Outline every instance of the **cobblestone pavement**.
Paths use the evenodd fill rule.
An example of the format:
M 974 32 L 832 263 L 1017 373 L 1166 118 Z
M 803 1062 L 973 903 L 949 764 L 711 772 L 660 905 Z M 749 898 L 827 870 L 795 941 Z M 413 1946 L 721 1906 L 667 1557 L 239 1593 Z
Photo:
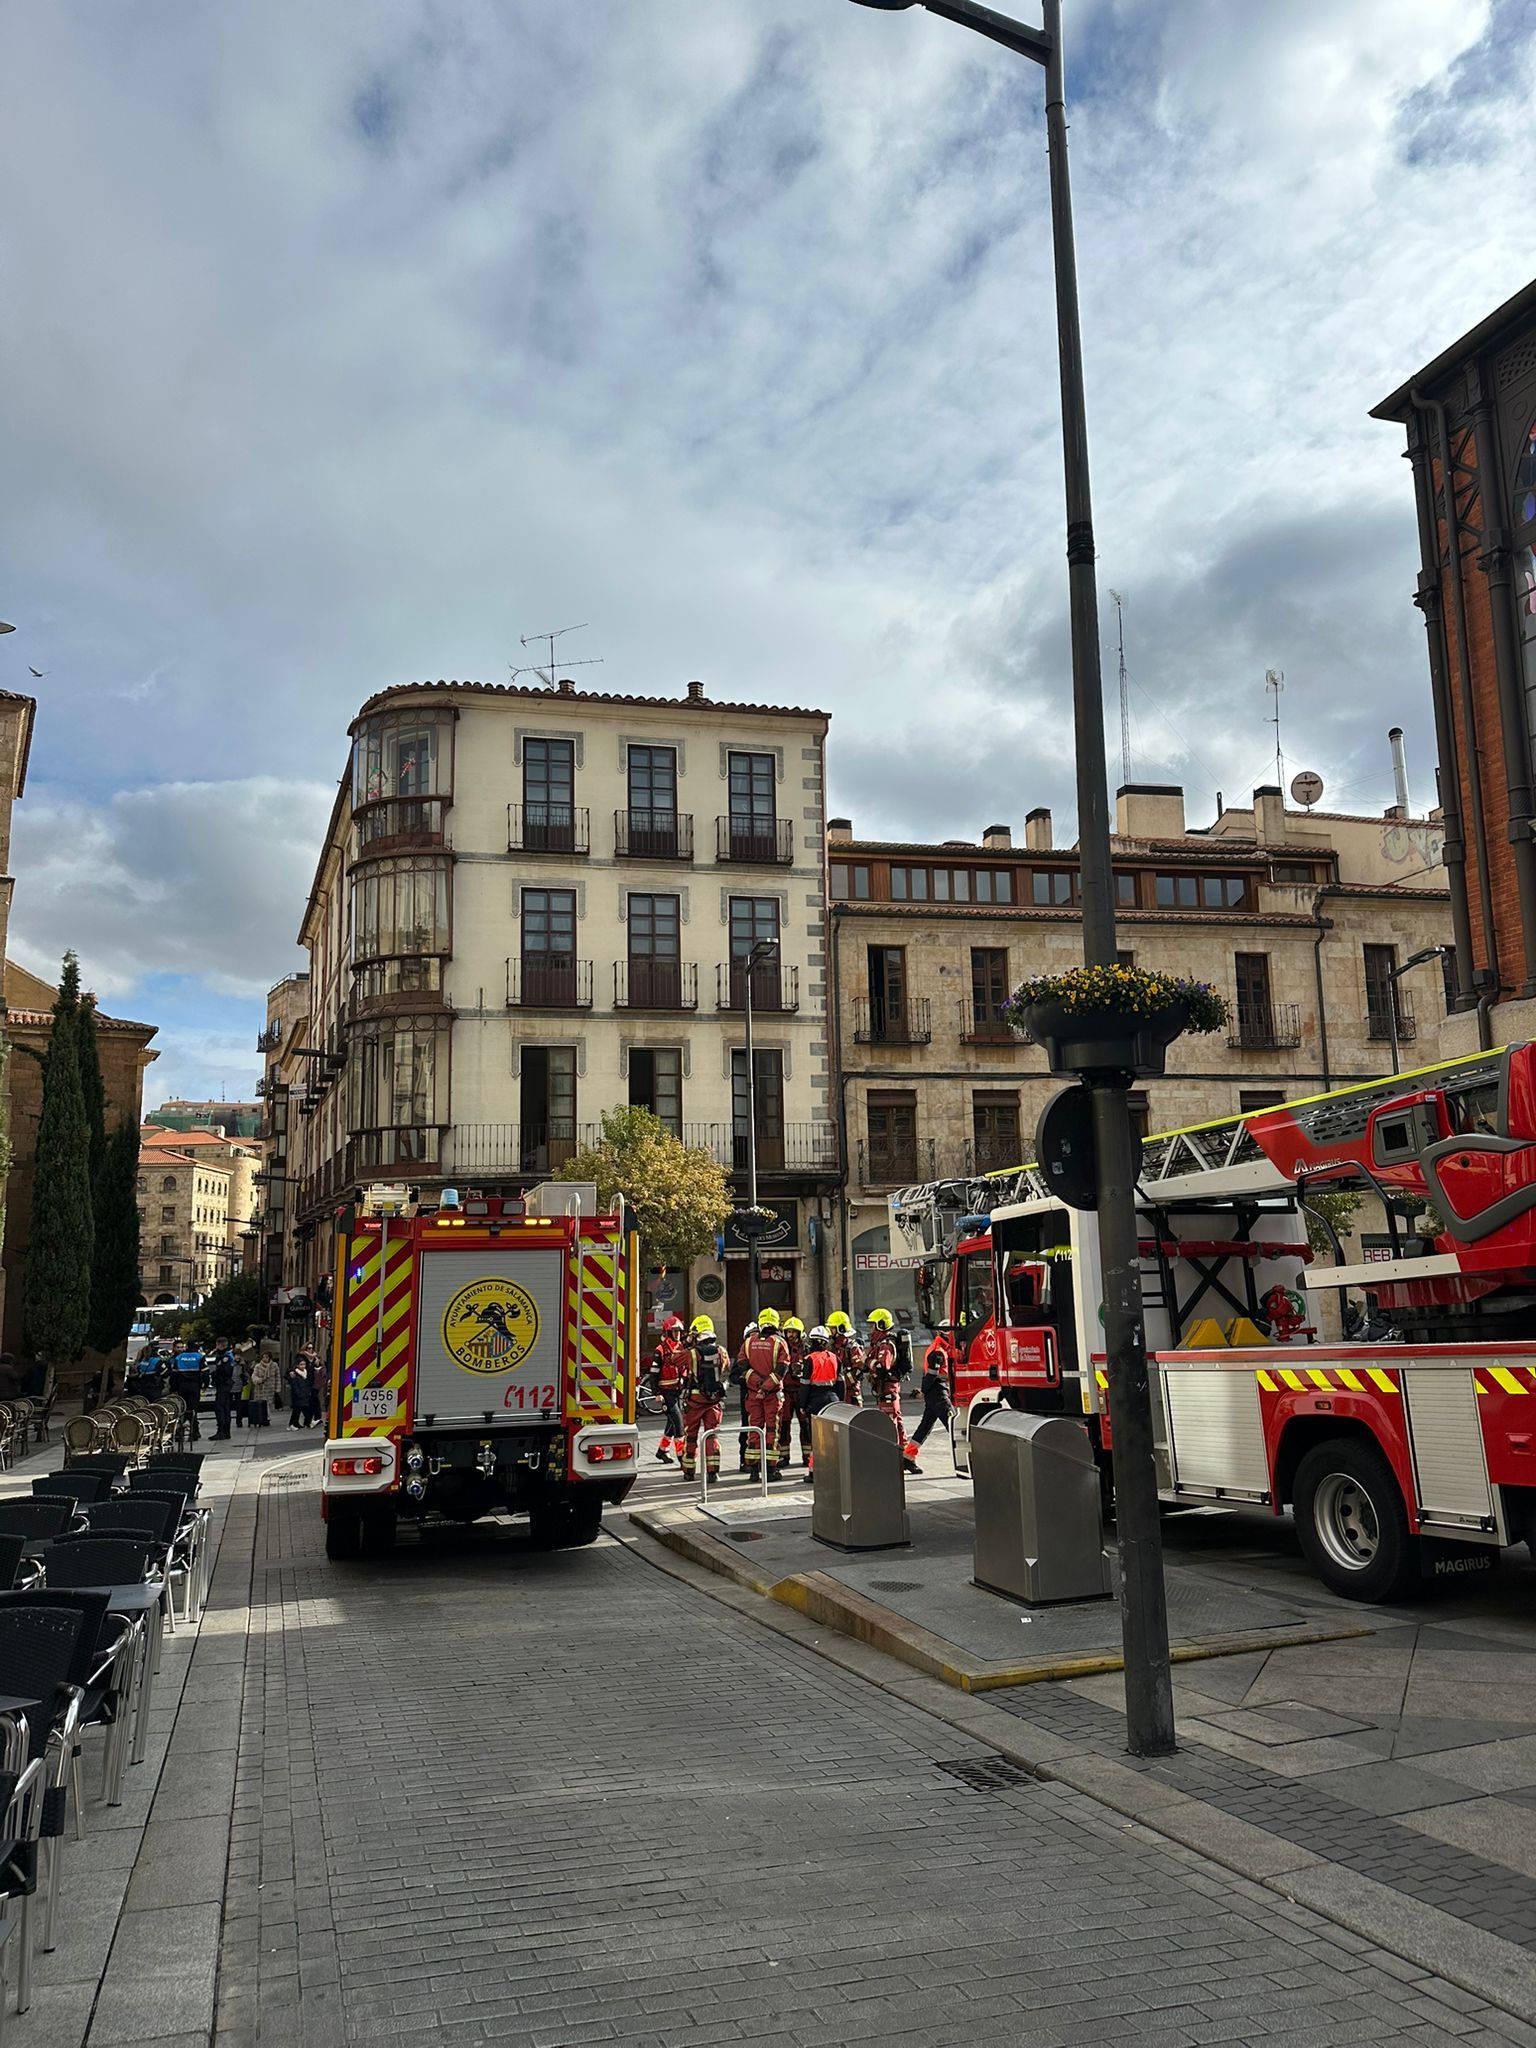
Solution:
M 1024 1779 L 955 1730 L 684 1587 L 613 1542 L 546 1558 L 493 1531 L 446 1536 L 377 1566 L 327 1566 L 311 1470 L 307 1463 L 264 1478 L 214 2039 L 223 2048 L 411 2041 L 707 2048 L 729 2043 L 1073 2044 L 1536 2042 L 1520 2023 L 1058 1785 Z

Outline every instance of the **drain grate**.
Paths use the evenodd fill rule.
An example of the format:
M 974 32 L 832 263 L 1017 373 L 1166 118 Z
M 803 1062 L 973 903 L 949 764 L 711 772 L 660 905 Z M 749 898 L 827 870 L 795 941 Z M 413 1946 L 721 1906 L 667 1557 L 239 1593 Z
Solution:
M 937 1762 L 936 1767 L 975 1790 L 987 1792 L 996 1792 L 1034 1786 L 1036 1781 L 1020 1767 L 1000 1757 L 989 1757 Z
M 868 1582 L 870 1590 L 896 1593 L 922 1590 L 922 1582 L 912 1581 L 904 1579 L 873 1579 Z

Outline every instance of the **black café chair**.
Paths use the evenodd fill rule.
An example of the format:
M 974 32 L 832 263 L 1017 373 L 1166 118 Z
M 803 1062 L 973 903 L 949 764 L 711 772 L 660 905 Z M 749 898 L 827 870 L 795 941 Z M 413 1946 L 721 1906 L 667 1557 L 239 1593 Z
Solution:
M 73 1680 L 87 1623 L 82 1610 L 61 1606 L 11 1607 L 0 1600 L 0 1685 L 7 1689 L 7 1696 L 37 1703 L 27 1714 L 28 1739 L 26 1764 L 42 1763 L 45 1789 L 37 1832 L 48 1843 L 49 1889 L 56 1892 L 67 1800 L 65 1787 L 80 1694 Z M 35 1861 L 23 1884 L 18 1972 L 18 2012 L 26 2011 L 30 2002 L 32 1951 L 32 1909 L 37 1883 Z
M 64 1498 L 17 1498 L 0 1501 L 0 1534 L 19 1536 L 28 1544 L 45 1544 L 69 1528 L 75 1519 L 74 1501 Z
M 182 1524 L 179 1539 L 172 1558 L 172 1573 L 186 1572 L 183 1591 L 184 1617 L 190 1624 L 201 1605 L 201 1572 L 204 1544 L 211 1526 L 211 1511 L 196 1504 L 194 1487 L 187 1487 L 184 1475 L 171 1472 L 146 1472 L 132 1475 L 127 1499 L 136 1501 L 143 1499 L 178 1503 Z
M 165 1451 L 150 1454 L 143 1469 L 147 1472 L 184 1473 L 192 1479 L 194 1492 L 198 1490 L 201 1472 L 207 1453 L 183 1451 Z
M 96 1501 L 106 1498 L 112 1490 L 112 1478 L 105 1473 L 81 1472 L 72 1467 L 58 1472 L 42 1475 L 32 1481 L 33 1498 L 48 1499 L 66 1499 L 76 1501 Z
M 128 1454 L 117 1452 L 90 1452 L 72 1459 L 65 1469 L 69 1475 L 92 1474 L 105 1474 L 114 1482 L 122 1478 L 132 1461 Z
M 22 1534 L 0 1532 L 0 1594 L 15 1587 L 27 1545 L 27 1537 Z
M 117 1498 L 87 1505 L 82 1510 L 86 1523 L 85 1531 L 64 1537 L 64 1541 L 80 1541 L 84 1535 L 129 1533 L 145 1535 L 161 1552 L 168 1551 L 180 1527 L 180 1509 L 176 1500 L 162 1500 L 149 1495 Z

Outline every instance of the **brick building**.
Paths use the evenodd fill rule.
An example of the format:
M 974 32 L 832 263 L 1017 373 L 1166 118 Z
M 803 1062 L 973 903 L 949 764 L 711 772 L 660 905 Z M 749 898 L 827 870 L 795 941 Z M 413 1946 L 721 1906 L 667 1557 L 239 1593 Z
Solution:
M 1137 1090 L 1132 1107 L 1143 1130 L 1180 1128 L 1389 1071 L 1394 1017 L 1405 1067 L 1439 1058 L 1445 991 L 1437 962 L 1390 982 L 1389 972 L 1413 953 L 1451 938 L 1438 818 L 1363 817 L 1288 810 L 1277 787 L 1256 790 L 1252 806 L 1224 808 L 1210 827 L 1187 830 L 1181 789 L 1133 785 L 1118 792 L 1113 846 L 1119 945 L 1140 966 L 1209 980 L 1229 998 L 1231 1028 L 1218 1036 L 1185 1036 L 1171 1050 L 1168 1075 Z M 841 1052 L 840 1093 L 848 1167 L 844 1281 L 860 1314 L 879 1302 L 911 1305 L 911 1276 L 888 1271 L 887 1195 L 894 1186 L 1014 1165 L 1029 1156 L 1039 1111 L 1056 1088 L 1039 1049 L 1015 1036 L 1001 1015 L 1005 999 L 1028 973 L 1081 964 L 1076 848 L 1056 848 L 1048 811 L 1030 812 L 1021 848 L 1006 825 L 989 826 L 978 841 L 899 845 L 858 840 L 846 819 L 829 825 L 832 968 Z
M 1417 506 L 1421 561 L 1416 596 L 1426 630 L 1445 829 L 1445 857 L 1458 962 L 1456 1011 L 1445 1032 L 1448 1052 L 1536 1035 L 1536 777 L 1533 773 L 1533 736 L 1536 732 L 1536 286 L 1533 281 L 1375 407 L 1372 416 L 1404 426 Z
M 10 1047 L 7 1075 L 8 1114 L 13 1153 L 5 1188 L 6 1228 L 3 1256 L 6 1279 L 3 1348 L 21 1352 L 22 1281 L 30 1235 L 36 1139 L 41 1109 L 43 1060 L 50 1040 L 55 987 L 8 959 L 4 964 L 5 1028 Z M 125 1118 L 140 1122 L 145 1069 L 159 1054 L 150 1046 L 157 1027 L 109 1016 L 97 1010 L 98 1045 L 105 1095 L 105 1121 L 109 1132 Z

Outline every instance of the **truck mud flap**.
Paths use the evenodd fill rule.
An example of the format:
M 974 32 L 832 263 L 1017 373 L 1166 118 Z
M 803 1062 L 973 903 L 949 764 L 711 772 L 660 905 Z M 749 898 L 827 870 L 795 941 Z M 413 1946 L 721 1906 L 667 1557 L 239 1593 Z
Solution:
M 1457 1542 L 1435 1537 L 1422 1537 L 1420 1541 L 1420 1562 L 1422 1577 L 1429 1583 L 1448 1583 L 1462 1580 L 1493 1577 L 1500 1568 L 1502 1553 L 1496 1545 Z

